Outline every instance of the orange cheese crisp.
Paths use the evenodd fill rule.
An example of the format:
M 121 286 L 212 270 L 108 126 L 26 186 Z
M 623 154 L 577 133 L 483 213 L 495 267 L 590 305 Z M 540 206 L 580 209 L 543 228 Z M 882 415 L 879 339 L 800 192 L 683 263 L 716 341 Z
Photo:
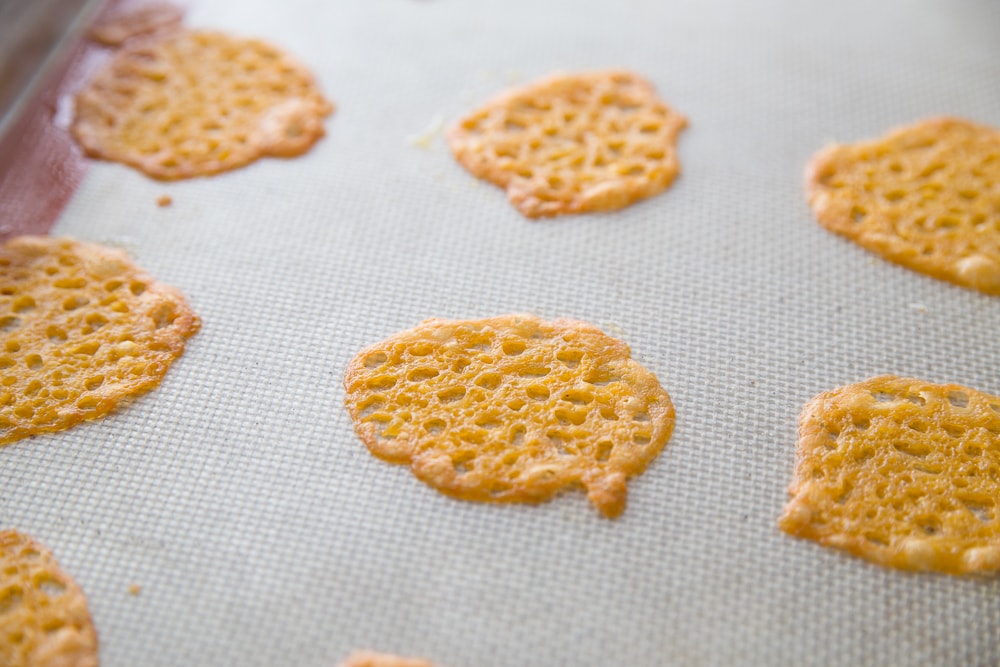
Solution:
M 597 508 L 607 517 L 619 516 L 626 504 L 626 478 L 642 473 L 669 440 L 674 420 L 673 403 L 652 374 L 630 358 L 628 346 L 586 323 L 565 319 L 545 321 L 529 315 L 510 315 L 481 320 L 457 321 L 432 319 L 364 350 L 350 363 L 345 376 L 346 404 L 359 436 L 376 456 L 395 463 L 408 463 L 418 478 L 447 495 L 466 500 L 506 502 L 542 502 L 567 487 L 582 485 Z
M 686 124 L 686 119 L 658 99 L 650 82 L 628 71 L 598 71 L 573 74 L 558 74 L 500 96 L 458 122 L 448 133 L 448 142 L 457 160 L 473 174 L 506 189 L 511 202 L 528 218 L 618 209 L 666 190 L 680 170 L 675 148 L 678 133 Z
M 815 156 L 807 169 L 807 195 L 820 224 L 887 259 L 942 280 L 1000 296 L 1000 131 L 955 118 L 935 118 L 898 129 L 881 139 L 849 145 L 832 145 Z
M 122 251 L 69 239 L 25 236 L 12 239 L 0 247 L 0 445 L 31 435 L 66 429 L 84 420 L 104 416 L 125 399 L 157 387 L 173 361 L 182 354 L 186 339 L 197 331 L 200 323 L 179 292 L 158 282 L 133 264 Z
M 436 667 L 430 662 L 422 659 L 414 658 L 408 658 L 390 654 L 377 653 L 365 651 L 360 651 L 351 654 L 345 661 L 341 663 L 340 667 Z
M 7 667 L 98 667 L 98 646 L 97 637 L 82 590 L 59 566 L 49 551 L 29 537 L 12 530 L 0 531 L 0 665 Z
M 263 156 L 291 157 L 305 152 L 324 134 L 323 119 L 334 107 L 323 97 L 308 70 L 282 51 L 260 40 L 236 38 L 219 32 L 186 30 L 125 45 L 77 96 L 72 132 L 89 156 L 124 162 L 158 179 L 177 179 L 213 174 L 243 166 Z
M 780 520 L 780 527 L 790 534 L 818 541 L 883 565 L 912 570 L 931 570 L 955 574 L 992 572 L 1000 569 L 1000 398 L 958 385 L 929 384 L 920 380 L 885 376 L 822 393 L 803 409 L 794 479 L 789 491 L 791 498 Z

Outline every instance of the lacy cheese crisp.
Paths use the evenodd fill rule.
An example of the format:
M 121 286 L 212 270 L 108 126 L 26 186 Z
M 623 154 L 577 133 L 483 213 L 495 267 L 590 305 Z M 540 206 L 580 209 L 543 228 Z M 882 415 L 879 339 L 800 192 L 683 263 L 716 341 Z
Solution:
M 781 529 L 793 535 L 808 538 L 884 565 L 911 570 L 932 570 L 956 574 L 993 572 L 1000 567 L 1000 398 L 958 385 L 933 384 L 914 379 L 885 376 L 826 392 L 812 400 L 802 412 L 795 475 L 790 491 L 791 498 L 780 520 Z
M 555 75 L 498 97 L 460 121 L 448 132 L 448 142 L 458 161 L 473 174 L 506 189 L 511 202 L 528 218 L 620 209 L 636 201 L 660 193 L 669 186 L 680 170 L 675 147 L 678 134 L 687 120 L 658 99 L 650 82 L 628 71 L 601 71 Z
M 7 667 L 98 667 L 98 641 L 83 593 L 77 584 L 65 573 L 47 550 L 29 537 L 12 530 L 0 531 L 0 665 Z
M 345 376 L 346 404 L 359 436 L 374 454 L 388 461 L 409 464 L 417 478 L 448 495 L 465 500 L 508 502 L 542 502 L 566 487 L 582 485 L 597 508 L 607 517 L 619 516 L 626 504 L 626 478 L 642 473 L 669 439 L 675 418 L 672 402 L 653 374 L 631 359 L 628 346 L 588 324 L 567 319 L 544 321 L 530 315 L 510 315 L 481 320 L 459 321 L 433 319 L 364 350 L 350 364 Z
M 990 294 L 1000 294 L 1000 131 L 955 118 L 935 118 L 893 131 L 882 139 L 848 145 L 831 145 L 812 159 L 807 171 L 807 196 L 821 225 L 892 261 L 940 279 Z
M 433 663 L 422 659 L 403 657 L 391 654 L 378 653 L 366 651 L 359 651 L 352 654 L 341 663 L 339 667 L 436 667 Z
M 0 246 L 0 425 L 0 445 L 31 435 L 65 429 L 82 421 L 104 416 L 127 398 L 158 386 L 170 365 L 182 354 L 186 339 L 198 330 L 200 322 L 177 290 L 161 284 L 132 263 L 122 251 L 69 239 L 27 236 L 15 238 Z
M 309 70 L 277 48 L 259 40 L 239 38 L 213 31 L 182 30 L 128 44 L 78 93 L 72 132 L 88 155 L 129 164 L 158 179 L 176 179 L 208 175 L 243 166 L 262 156 L 290 157 L 304 153 L 324 134 L 323 118 L 332 112 L 332 106 L 321 94 Z

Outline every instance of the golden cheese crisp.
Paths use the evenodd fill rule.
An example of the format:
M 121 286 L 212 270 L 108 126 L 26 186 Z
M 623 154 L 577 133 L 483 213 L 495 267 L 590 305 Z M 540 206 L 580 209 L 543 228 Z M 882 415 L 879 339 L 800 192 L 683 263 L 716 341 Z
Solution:
M 443 493 L 465 500 L 508 502 L 542 502 L 565 488 L 582 485 L 597 508 L 607 517 L 619 516 L 626 504 L 626 478 L 642 473 L 669 440 L 675 416 L 671 400 L 653 374 L 631 359 L 628 346 L 588 324 L 568 319 L 545 321 L 529 315 L 507 315 L 488 319 L 461 321 L 432 319 L 364 350 L 350 363 L 345 376 L 346 404 L 359 436 L 376 456 L 395 463 L 408 463 L 417 477 Z
M 658 99 L 650 82 L 629 71 L 598 71 L 573 74 L 558 74 L 501 95 L 458 122 L 448 133 L 448 142 L 457 160 L 473 174 L 506 189 L 511 202 L 528 218 L 619 209 L 666 190 L 680 171 L 675 148 L 677 137 L 687 120 Z
M 126 45 L 77 95 L 73 134 L 89 156 L 124 162 L 158 179 L 177 179 L 213 174 L 243 166 L 263 156 L 291 157 L 305 152 L 324 134 L 323 119 L 334 107 L 322 96 L 310 71 L 279 49 L 260 40 L 239 38 L 215 31 L 183 30 Z
M 75 581 L 62 571 L 50 552 L 29 537 L 12 530 L 0 531 L 0 665 L 7 667 L 98 667 L 98 641 L 83 593 Z
M 931 570 L 955 574 L 992 572 L 1000 569 L 1000 398 L 958 385 L 933 384 L 914 379 L 885 376 L 831 390 L 814 399 L 802 410 L 795 476 L 789 491 L 791 498 L 780 520 L 780 527 L 790 534 L 818 541 L 883 565 L 912 570 Z
M 0 445 L 32 435 L 66 429 L 84 420 L 104 416 L 125 399 L 157 387 L 170 366 L 183 352 L 185 340 L 198 330 L 200 322 L 177 290 L 159 283 L 129 260 L 122 251 L 64 238 L 22 236 L 12 239 L 0 247 Z
M 814 156 L 807 169 L 807 195 L 820 224 L 889 260 L 934 277 L 990 294 L 1000 293 L 1000 131 L 956 118 L 934 118 L 895 130 L 882 139 L 847 145 L 832 145 Z
M 390 654 L 378 653 L 366 651 L 359 651 L 353 653 L 341 663 L 339 667 L 436 667 L 431 662 L 417 658 L 408 658 Z

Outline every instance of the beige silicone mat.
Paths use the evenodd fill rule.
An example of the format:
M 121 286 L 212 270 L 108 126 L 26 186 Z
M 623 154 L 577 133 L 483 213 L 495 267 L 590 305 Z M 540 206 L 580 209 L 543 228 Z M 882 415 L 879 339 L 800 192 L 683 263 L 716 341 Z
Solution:
M 0 527 L 17 526 L 48 544 L 88 592 L 106 667 L 216 665 L 326 667 L 360 647 L 428 656 L 447 667 L 810 665 L 994 665 L 1000 663 L 1000 581 L 899 573 L 784 536 L 774 527 L 792 471 L 797 411 L 811 395 L 887 371 L 1000 392 L 1000 301 L 889 265 L 815 224 L 799 187 L 804 161 L 827 141 L 862 139 L 929 114 L 957 114 L 1000 127 L 1000 4 L 993 0 L 685 0 L 341 0 L 194 0 L 188 22 L 271 38 L 310 63 L 339 108 L 328 124 L 329 136 L 302 160 L 264 162 L 215 178 L 161 185 L 117 164 L 94 164 L 54 232 L 125 247 L 156 276 L 183 289 L 205 323 L 160 389 L 109 419 L 0 450 Z M 428 317 L 478 317 L 511 311 L 586 319 L 625 339 L 675 398 L 676 435 L 660 458 L 630 486 L 629 507 L 618 521 L 603 520 L 577 492 L 538 507 L 458 503 L 435 493 L 402 469 L 375 460 L 355 438 L 342 403 L 341 371 L 357 349 Z M 454 163 L 437 135 L 426 149 L 407 142 L 441 117 L 449 120 L 502 87 L 559 70 L 611 66 L 636 68 L 692 122 L 679 143 L 683 174 L 666 194 L 614 214 L 529 222 L 516 213 L 499 190 L 477 182 Z M 154 200 L 166 192 L 175 204 L 160 210 Z

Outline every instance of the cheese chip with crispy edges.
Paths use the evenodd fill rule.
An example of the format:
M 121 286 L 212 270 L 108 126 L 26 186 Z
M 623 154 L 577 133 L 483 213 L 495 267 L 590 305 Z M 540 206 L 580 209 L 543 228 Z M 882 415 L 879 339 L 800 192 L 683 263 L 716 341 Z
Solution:
M 291 157 L 305 152 L 324 134 L 323 119 L 334 107 L 322 96 L 311 73 L 297 61 L 274 46 L 260 40 L 239 38 L 213 31 L 181 30 L 129 43 L 78 93 L 72 132 L 88 155 L 129 164 L 153 177 L 167 180 L 209 175 L 243 166 L 263 156 Z
M 102 417 L 128 398 L 157 387 L 170 366 L 183 352 L 186 339 L 198 330 L 200 322 L 177 290 L 159 283 L 129 260 L 123 251 L 65 238 L 22 236 L 0 245 L 0 412 L 0 445 L 32 435 L 66 429 L 84 420 Z
M 350 364 L 345 375 L 346 403 L 358 434 L 374 455 L 392 462 L 409 464 L 416 477 L 447 495 L 466 500 L 505 502 L 542 502 L 565 488 L 582 485 L 597 508 L 608 517 L 618 516 L 626 506 L 626 478 L 642 473 L 669 440 L 675 412 L 670 399 L 653 374 L 631 359 L 628 346 L 586 323 L 565 319 L 545 321 L 529 315 L 508 315 L 488 319 L 460 321 L 432 319 L 364 350 Z
M 883 376 L 823 393 L 806 405 L 801 416 L 796 468 L 789 501 L 780 520 L 780 527 L 790 534 L 844 550 L 880 564 L 908 570 L 929 570 L 957 574 L 994 572 L 1000 565 L 1000 397 L 952 384 L 933 384 L 914 379 Z
M 357 651 L 348 656 L 338 667 L 436 667 L 432 662 L 418 658 L 404 657 L 392 654 L 378 653 L 367 651 Z
M 832 145 L 813 157 L 807 170 L 807 195 L 821 225 L 894 262 L 942 280 L 990 294 L 1000 295 L 1000 130 L 953 118 L 934 118 L 894 130 L 882 139 L 847 145 Z
M 62 571 L 50 552 L 29 537 L 12 530 L 0 531 L 0 665 L 7 667 L 98 667 L 98 640 L 83 592 L 73 579 Z
M 448 142 L 457 160 L 470 172 L 505 189 L 512 203 L 529 218 L 619 209 L 666 190 L 680 171 L 676 151 L 677 136 L 687 120 L 658 99 L 650 82 L 632 72 L 611 70 L 555 75 L 497 97 L 458 122 L 448 133 Z

